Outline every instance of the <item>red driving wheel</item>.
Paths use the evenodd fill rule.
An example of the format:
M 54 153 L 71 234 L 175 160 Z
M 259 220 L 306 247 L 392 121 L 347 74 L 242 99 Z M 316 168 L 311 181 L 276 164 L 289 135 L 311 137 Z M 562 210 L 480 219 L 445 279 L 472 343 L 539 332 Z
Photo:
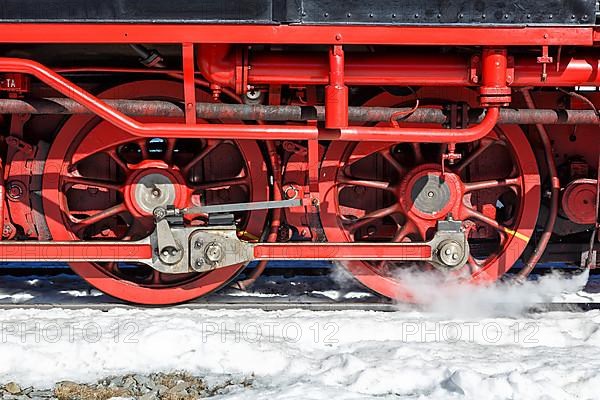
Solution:
M 540 180 L 535 157 L 527 139 L 519 127 L 512 125 L 497 128 L 486 137 L 475 143 L 457 145 L 457 152 L 461 153 L 462 159 L 442 174 L 440 160 L 446 145 L 411 143 L 333 142 L 328 148 L 322 163 L 320 176 L 321 220 L 327 240 L 331 242 L 404 242 L 429 240 L 435 232 L 437 222 L 451 217 L 462 222 L 467 229 L 470 252 L 466 265 L 454 268 L 440 268 L 428 263 L 416 263 L 351 261 L 342 263 L 361 283 L 379 294 L 401 301 L 426 302 L 426 296 L 415 291 L 403 278 L 403 272 L 416 270 L 429 271 L 447 279 L 475 282 L 494 281 L 504 274 L 520 257 L 532 234 L 536 222 L 540 197 Z
M 44 169 L 43 188 L 43 203 L 47 224 L 53 240 L 135 240 L 146 236 L 153 230 L 152 209 L 174 203 L 178 207 L 269 200 L 267 167 L 258 144 L 254 141 L 188 139 L 136 138 L 95 117 L 85 116 L 73 116 L 62 126 L 50 148 Z M 225 285 L 243 269 L 244 263 L 204 273 L 174 274 L 161 273 L 145 265 L 114 263 L 76 262 L 70 264 L 73 270 L 93 286 L 110 295 L 129 302 L 144 304 L 170 304 L 184 302 L 207 294 Z M 148 80 L 129 83 L 112 88 L 100 94 L 102 98 L 154 99 L 180 101 L 183 93 L 181 84 L 169 81 Z M 262 235 L 268 212 L 261 210 L 235 214 L 236 223 L 246 240 L 258 240 Z M 201 225 L 207 222 L 199 216 L 185 222 L 194 225 Z M 201 101 L 210 101 L 210 95 L 199 91 L 196 96 Z M 161 122 L 166 118 L 139 118 L 145 122 Z

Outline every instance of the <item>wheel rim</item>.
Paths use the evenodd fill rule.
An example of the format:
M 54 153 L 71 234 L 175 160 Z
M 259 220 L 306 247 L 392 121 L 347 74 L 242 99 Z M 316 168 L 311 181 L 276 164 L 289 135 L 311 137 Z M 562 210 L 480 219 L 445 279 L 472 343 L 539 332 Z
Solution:
M 333 242 L 376 241 L 394 242 L 428 240 L 435 229 L 435 224 L 449 215 L 467 222 L 470 246 L 473 251 L 465 267 L 443 273 L 444 278 L 465 280 L 476 283 L 496 280 L 516 262 L 525 248 L 535 226 L 540 194 L 539 176 L 534 155 L 523 132 L 516 126 L 504 126 L 476 143 L 457 146 L 464 158 L 445 177 L 442 184 L 431 186 L 431 181 L 441 177 L 439 162 L 443 145 L 380 143 L 332 143 L 327 151 L 322 164 L 320 185 L 321 204 L 321 219 L 327 240 Z M 399 275 L 406 270 L 407 263 L 373 262 L 352 261 L 341 263 L 362 283 L 379 294 L 402 301 L 426 302 L 426 298 L 412 290 Z M 433 199 L 443 198 L 438 203 L 423 200 L 422 196 L 433 193 Z M 411 269 L 430 270 L 432 265 L 422 264 L 415 267 Z M 480 253 L 489 251 L 490 257 L 485 257 Z M 491 250 L 481 245 L 495 245 Z
M 156 206 L 174 203 L 177 207 L 268 200 L 268 180 L 265 163 L 257 143 L 253 141 L 186 139 L 143 139 L 135 138 L 97 118 L 85 116 L 74 116 L 68 120 L 57 135 L 49 151 L 44 170 L 43 191 L 44 210 L 49 230 L 54 240 L 135 240 L 145 236 L 153 229 L 152 210 Z M 223 286 L 243 269 L 244 263 L 200 274 L 163 274 L 146 267 L 131 267 L 122 263 L 70 263 L 73 270 L 99 290 L 126 301 L 144 304 L 169 304 L 187 301 L 207 294 Z M 176 101 L 182 97 L 181 84 L 167 81 L 138 81 L 118 86 L 101 94 L 102 98 L 163 99 Z M 262 235 L 267 213 L 263 210 L 236 214 L 236 221 L 245 239 L 258 240 Z M 198 216 L 185 222 L 189 224 L 202 226 L 207 220 Z M 199 99 L 208 101 L 209 97 L 205 92 L 198 92 Z M 158 122 L 166 119 L 144 118 L 144 122 Z

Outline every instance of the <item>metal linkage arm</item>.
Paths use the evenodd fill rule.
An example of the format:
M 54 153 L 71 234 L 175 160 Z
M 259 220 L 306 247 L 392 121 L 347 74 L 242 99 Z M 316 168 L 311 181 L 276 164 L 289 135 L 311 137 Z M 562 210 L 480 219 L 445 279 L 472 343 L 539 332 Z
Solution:
M 52 241 L 0 241 L 0 262 L 35 262 L 42 261 L 65 262 L 93 261 L 98 262 L 118 261 L 125 262 L 141 262 L 152 265 L 153 253 L 149 238 L 138 241 L 129 242 L 101 241 L 70 241 L 66 242 Z

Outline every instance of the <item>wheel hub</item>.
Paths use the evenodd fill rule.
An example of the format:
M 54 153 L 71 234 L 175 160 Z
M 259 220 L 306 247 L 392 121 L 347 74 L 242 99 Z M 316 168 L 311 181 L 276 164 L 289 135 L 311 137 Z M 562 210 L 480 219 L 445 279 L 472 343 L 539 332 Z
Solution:
M 450 200 L 450 190 L 447 184 L 442 178 L 442 177 L 434 173 L 427 173 L 427 174 L 418 178 L 412 187 L 410 195 L 413 206 L 420 211 L 427 214 L 436 214 L 443 210 Z
M 161 207 L 165 207 L 169 205 L 174 205 L 181 207 L 186 198 L 186 186 L 183 178 L 175 168 L 167 169 L 167 165 L 161 162 L 150 161 L 141 163 L 136 171 L 130 176 L 126 185 L 125 200 L 128 207 L 131 211 L 144 216 L 152 216 L 154 208 Z
M 433 221 L 442 219 L 459 205 L 462 197 L 462 184 L 459 177 L 455 174 L 451 173 L 442 174 L 440 166 L 436 164 L 427 164 L 416 167 L 408 173 L 399 186 L 397 196 L 404 211 L 413 215 L 421 219 Z

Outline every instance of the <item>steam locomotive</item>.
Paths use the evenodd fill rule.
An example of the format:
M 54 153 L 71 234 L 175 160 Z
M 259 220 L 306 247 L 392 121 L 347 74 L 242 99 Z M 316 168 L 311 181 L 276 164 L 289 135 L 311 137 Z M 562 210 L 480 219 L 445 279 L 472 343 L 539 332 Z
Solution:
M 402 275 L 412 270 L 470 284 L 493 282 L 518 265 L 517 279 L 525 279 L 538 264 L 552 262 L 594 269 L 598 250 L 600 31 L 596 24 L 598 3 L 590 0 L 448 1 L 382 0 L 242 0 L 230 3 L 201 0 L 142 1 L 138 0 L 0 0 L 0 124 L 2 128 L 0 200 L 1 223 L 0 262 L 64 261 L 93 287 L 120 299 L 137 304 L 176 304 L 212 293 L 235 279 L 250 261 L 258 264 L 238 285 L 250 286 L 270 260 L 334 260 L 344 266 L 359 282 L 380 295 L 400 301 L 415 301 L 419 296 Z

